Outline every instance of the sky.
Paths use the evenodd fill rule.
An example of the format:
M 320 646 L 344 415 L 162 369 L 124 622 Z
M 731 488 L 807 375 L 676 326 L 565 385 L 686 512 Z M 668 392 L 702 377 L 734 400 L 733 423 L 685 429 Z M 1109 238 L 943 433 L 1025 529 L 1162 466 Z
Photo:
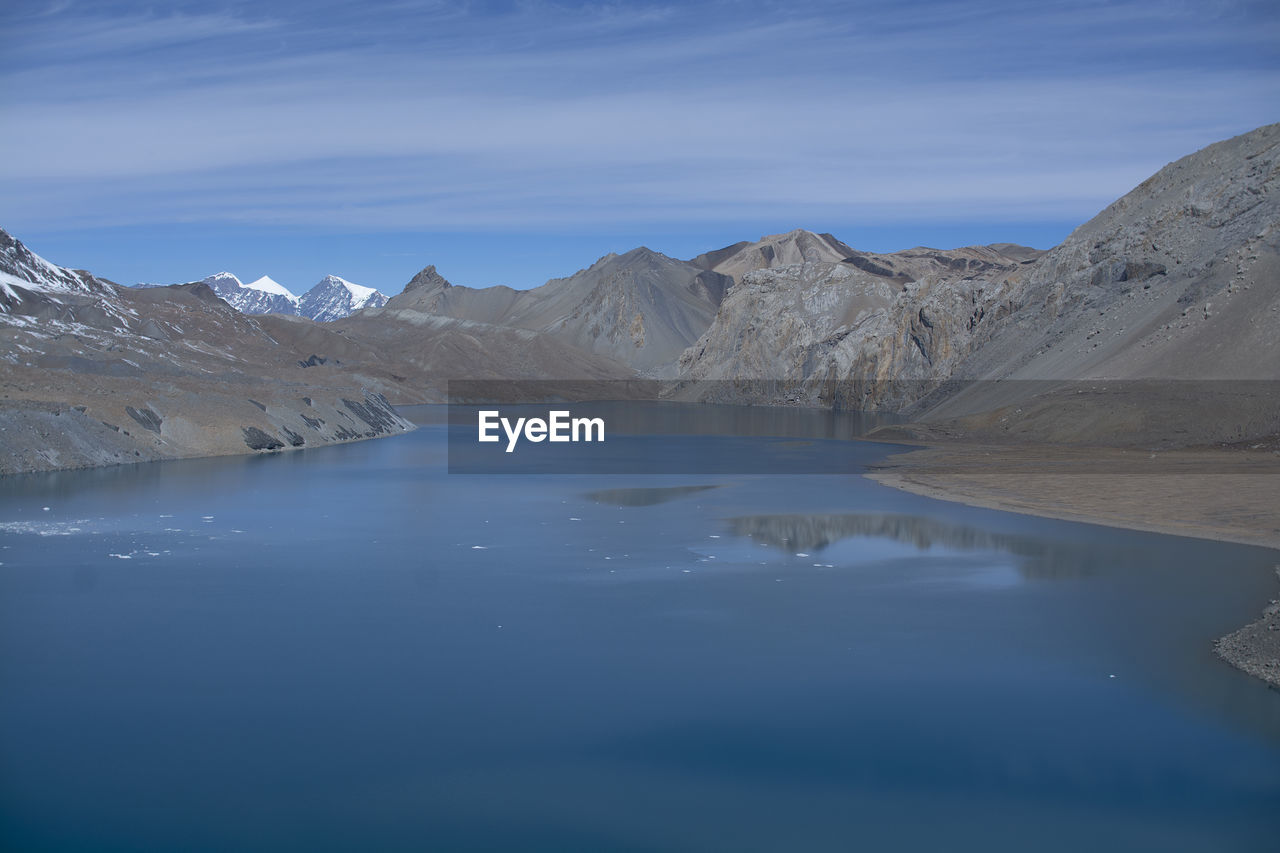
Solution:
M 0 225 L 52 262 L 89 270 L 121 283 L 188 281 L 227 269 L 246 281 L 267 274 L 299 294 L 329 272 L 392 294 L 428 263 L 456 284 L 529 287 L 588 266 L 601 255 L 644 245 L 679 258 L 798 227 L 833 234 L 856 248 L 877 251 L 1009 241 L 1047 248 L 1167 163 L 1216 141 L 1280 119 L 1280 5 L 1271 0 L 1087 0 L 598 2 L 109 2 L 3 0 L 0 20 Z

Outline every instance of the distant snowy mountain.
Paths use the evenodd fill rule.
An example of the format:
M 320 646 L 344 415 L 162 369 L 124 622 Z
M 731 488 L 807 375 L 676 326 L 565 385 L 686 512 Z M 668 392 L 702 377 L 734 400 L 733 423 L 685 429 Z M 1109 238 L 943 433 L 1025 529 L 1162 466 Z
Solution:
M 340 319 L 364 308 L 383 307 L 389 298 L 375 289 L 354 284 L 338 276 L 328 275 L 301 297 L 298 307 L 298 314 L 319 322 L 324 322 Z
M 336 320 L 367 307 L 383 307 L 389 298 L 375 289 L 355 284 L 338 276 L 328 275 L 300 298 L 266 275 L 246 285 L 231 272 L 220 272 L 202 279 L 201 283 L 208 285 L 217 295 L 243 314 L 280 314 L 302 316 L 320 322 Z M 134 287 L 143 288 L 164 287 L 160 284 L 140 283 Z
M 249 314 L 263 314 L 270 313 L 296 315 L 299 301 L 296 296 L 268 276 L 264 276 L 247 284 L 242 283 L 236 276 L 228 272 L 221 272 L 202 279 L 202 282 L 212 288 L 222 299 L 242 313 Z

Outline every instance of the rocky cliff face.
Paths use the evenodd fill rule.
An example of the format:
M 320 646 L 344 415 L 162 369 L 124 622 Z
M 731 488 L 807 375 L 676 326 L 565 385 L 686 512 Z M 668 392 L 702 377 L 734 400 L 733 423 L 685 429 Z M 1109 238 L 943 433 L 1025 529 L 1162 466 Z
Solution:
M 889 408 L 901 405 L 904 386 L 894 386 L 890 381 L 912 380 L 912 389 L 945 380 L 982 337 L 984 328 L 1009 312 L 1027 273 L 1028 259 L 989 246 L 946 251 L 918 249 L 887 255 L 852 252 L 838 263 L 815 261 L 747 272 L 724 300 L 712 326 L 680 359 L 681 378 L 693 381 L 734 380 L 698 391 L 733 396 L 750 390 L 753 381 L 782 381 L 782 385 L 760 393 L 780 395 L 780 399 L 758 398 L 753 402 L 783 402 L 857 409 Z

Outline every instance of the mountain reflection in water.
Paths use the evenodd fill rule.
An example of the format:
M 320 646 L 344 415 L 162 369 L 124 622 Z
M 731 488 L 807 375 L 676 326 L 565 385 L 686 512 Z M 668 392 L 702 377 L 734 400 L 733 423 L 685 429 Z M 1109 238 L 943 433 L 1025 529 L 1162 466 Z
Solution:
M 961 551 L 998 551 L 1024 558 L 1018 565 L 1020 572 L 1028 578 L 1045 579 L 1086 576 L 1092 573 L 1087 549 L 1071 545 L 951 523 L 931 518 L 911 515 L 850 513 L 846 514 L 790 514 L 745 516 L 728 519 L 730 530 L 735 535 L 747 537 L 760 544 L 783 550 L 818 552 L 842 540 L 858 537 L 882 538 L 913 545 L 924 552 L 938 546 Z

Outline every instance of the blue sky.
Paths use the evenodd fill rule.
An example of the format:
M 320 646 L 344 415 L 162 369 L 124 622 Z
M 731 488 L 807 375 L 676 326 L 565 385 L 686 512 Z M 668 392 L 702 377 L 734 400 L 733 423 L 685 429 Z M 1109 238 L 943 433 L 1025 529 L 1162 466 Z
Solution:
M 372 2 L 134 3 L 5 1 L 0 21 L 0 224 L 51 260 L 126 282 L 191 280 L 225 268 L 248 280 L 267 273 L 299 293 L 329 272 L 394 293 L 427 262 L 459 284 L 532 286 L 640 244 L 680 257 L 796 227 L 832 232 L 857 248 L 886 251 L 922 244 L 947 246 L 1007 240 L 1047 247 L 1173 158 L 1280 118 L 1280 6 L 1269 0 L 966 2 Z

